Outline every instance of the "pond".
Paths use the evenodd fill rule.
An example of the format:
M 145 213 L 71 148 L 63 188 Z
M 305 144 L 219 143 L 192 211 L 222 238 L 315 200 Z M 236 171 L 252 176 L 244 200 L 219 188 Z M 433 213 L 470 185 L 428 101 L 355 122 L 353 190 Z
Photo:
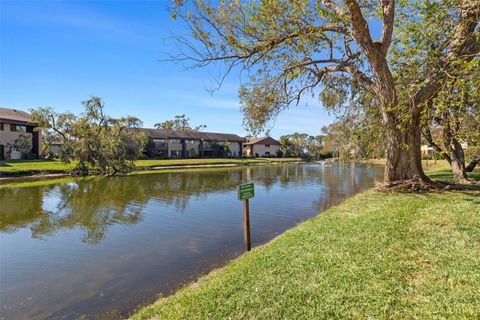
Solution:
M 336 163 L 332 165 L 296 164 L 215 169 L 118 177 L 99 177 L 49 185 L 0 189 L 0 295 L 2 319 L 76 319 L 83 316 L 88 319 L 115 319 L 126 317 L 138 307 L 153 301 L 160 295 L 169 295 L 180 287 L 241 254 L 243 249 L 242 230 L 242 203 L 236 199 L 236 186 L 248 181 L 255 182 L 255 196 L 250 202 L 252 247 L 267 242 L 280 233 L 357 193 L 372 187 L 383 175 L 383 167 L 349 163 L 344 165 Z

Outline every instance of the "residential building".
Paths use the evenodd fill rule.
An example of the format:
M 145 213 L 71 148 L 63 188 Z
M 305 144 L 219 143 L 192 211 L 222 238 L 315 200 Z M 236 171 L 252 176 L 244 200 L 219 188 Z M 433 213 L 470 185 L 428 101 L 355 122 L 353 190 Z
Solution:
M 242 145 L 245 139 L 235 134 L 203 132 L 199 132 L 191 130 L 187 131 L 181 131 L 157 129 L 140 129 L 148 136 L 148 142 L 146 147 L 145 154 L 150 158 L 204 158 L 227 157 L 241 157 L 242 153 Z
M 0 159 L 26 159 L 37 158 L 39 157 L 41 142 L 41 137 L 40 132 L 33 129 L 37 126 L 31 121 L 31 115 L 23 111 L 6 108 L 0 108 Z M 14 145 L 19 143 L 21 136 L 24 136 L 31 147 L 27 146 L 26 150 L 19 150 L 19 148 Z
M 435 154 L 439 153 L 431 146 L 426 144 L 422 144 L 424 145 L 421 145 L 421 152 L 422 156 L 426 156 L 431 157 L 435 156 Z M 464 150 L 468 148 L 469 146 L 467 142 L 461 142 L 460 145 Z M 444 151 L 446 150 L 444 146 L 440 145 L 440 148 Z
M 248 140 L 244 143 L 243 150 L 243 156 L 266 157 L 276 157 L 280 149 L 280 143 L 276 140 L 270 137 L 263 137 L 259 138 L 246 139 Z
M 428 145 L 421 145 L 421 154 L 424 156 L 433 156 L 435 152 L 434 148 Z

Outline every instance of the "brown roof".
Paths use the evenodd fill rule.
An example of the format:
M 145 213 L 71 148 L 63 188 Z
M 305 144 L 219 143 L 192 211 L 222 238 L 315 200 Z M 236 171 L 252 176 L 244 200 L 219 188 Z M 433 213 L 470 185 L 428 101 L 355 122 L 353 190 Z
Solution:
M 217 141 L 229 141 L 244 142 L 245 139 L 235 134 L 221 133 L 202 132 L 190 131 L 181 131 L 158 129 L 140 129 L 145 132 L 148 137 L 155 138 L 164 139 L 168 138 L 177 139 L 199 139 Z
M 0 106 L 0 119 L 3 120 L 9 120 L 19 122 L 28 123 L 32 123 L 31 119 L 31 115 L 28 113 L 20 110 L 5 108 L 1 108 Z
M 260 137 L 262 138 L 258 138 L 248 139 L 245 145 L 262 144 L 276 145 L 280 145 L 280 143 L 276 140 L 270 137 Z

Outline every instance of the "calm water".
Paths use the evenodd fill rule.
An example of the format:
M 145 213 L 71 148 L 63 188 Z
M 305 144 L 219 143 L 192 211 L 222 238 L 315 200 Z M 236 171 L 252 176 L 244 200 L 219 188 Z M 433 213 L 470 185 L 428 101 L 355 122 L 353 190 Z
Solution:
M 221 169 L 180 173 L 168 173 L 138 176 L 89 179 L 38 187 L 0 189 L 0 298 L 2 319 L 75 319 L 82 315 L 89 319 L 116 319 L 127 316 L 137 307 L 154 300 L 158 294 L 168 295 L 182 285 L 237 256 L 242 252 L 242 227 L 241 202 L 236 199 L 236 186 L 243 182 L 254 181 L 256 197 L 251 200 L 251 220 L 252 246 L 264 243 L 283 231 L 354 194 L 373 186 L 383 173 L 381 167 L 369 167 L 353 163 L 345 165 L 322 166 L 311 164 Z

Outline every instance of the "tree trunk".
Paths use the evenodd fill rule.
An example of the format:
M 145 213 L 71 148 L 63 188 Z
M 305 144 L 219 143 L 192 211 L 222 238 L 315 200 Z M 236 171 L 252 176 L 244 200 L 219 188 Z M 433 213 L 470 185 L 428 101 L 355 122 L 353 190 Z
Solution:
M 466 172 L 472 172 L 480 161 L 480 153 L 478 153 L 465 169 Z
M 450 123 L 448 120 L 448 115 L 444 117 L 445 122 L 442 127 L 444 143 L 445 147 L 450 155 L 451 161 L 450 163 L 452 168 L 453 178 L 454 182 L 459 182 L 467 180 L 465 164 L 464 152 L 462 146 L 454 136 Z
M 419 123 L 419 118 L 413 119 L 411 124 L 404 130 L 398 129 L 393 118 L 389 116 L 387 126 L 387 144 L 386 155 L 387 161 L 384 176 L 384 182 L 388 184 L 396 181 L 417 179 L 423 182 L 430 182 L 430 179 L 423 172 L 421 160 L 421 129 Z
M 463 149 L 456 139 L 453 139 L 452 144 L 452 146 L 450 150 L 451 152 L 451 159 L 452 159 L 451 163 L 453 175 L 453 180 L 457 182 L 468 180 L 467 178 L 466 171 L 464 155 Z

